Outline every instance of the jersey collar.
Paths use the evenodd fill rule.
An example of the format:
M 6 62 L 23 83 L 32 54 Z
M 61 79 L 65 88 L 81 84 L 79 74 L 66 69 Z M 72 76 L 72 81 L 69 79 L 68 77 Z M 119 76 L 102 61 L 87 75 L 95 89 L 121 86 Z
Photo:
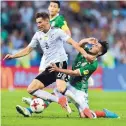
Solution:
M 56 16 L 51 19 L 50 20 L 50 21 L 54 20 L 58 15 L 59 17 L 59 12 Z

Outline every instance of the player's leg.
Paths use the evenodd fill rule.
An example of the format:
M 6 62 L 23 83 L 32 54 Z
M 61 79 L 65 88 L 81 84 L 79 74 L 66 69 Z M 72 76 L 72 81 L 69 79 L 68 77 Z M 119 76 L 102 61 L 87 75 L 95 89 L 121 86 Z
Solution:
M 64 74 L 65 73 L 56 72 L 56 86 L 58 91 L 64 95 L 64 93 L 66 89 L 66 83 L 68 80 L 68 75 Z M 65 61 L 57 63 L 56 64 L 57 66 L 64 69 L 67 69 L 67 62 Z M 71 113 L 71 109 L 68 103 L 67 97 L 65 97 L 66 99 L 66 104 L 64 106 L 67 110 L 70 114 Z
M 28 93 L 29 93 L 34 96 L 47 100 L 53 101 L 58 103 L 63 107 L 65 108 L 67 106 L 65 106 L 67 102 L 66 98 L 64 97 L 58 98 L 57 96 L 53 95 L 50 93 L 43 90 L 40 90 L 43 88 L 54 82 L 55 82 L 56 78 L 56 74 L 55 72 L 49 73 L 48 70 L 38 75 L 32 82 L 28 87 L 27 89 Z M 19 109 L 20 110 L 18 106 L 18 109 L 16 107 L 17 111 L 21 114 L 24 115 L 24 113 L 22 114 L 23 111 L 22 110 L 22 108 L 20 113 Z M 28 108 L 26 109 L 30 111 L 30 108 Z
M 66 81 L 68 80 L 68 76 L 66 74 L 58 72 L 57 74 L 56 83 L 57 88 L 59 92 L 64 93 L 64 92 L 66 88 Z M 56 65 L 61 68 L 66 69 L 67 69 L 67 62 L 65 61 L 63 62 L 61 62 L 57 64 Z
M 56 79 L 55 72 L 50 73 L 49 74 L 48 69 L 38 75 L 31 83 L 28 87 L 27 89 L 28 93 L 34 96 L 41 98 L 45 100 L 50 100 L 56 102 L 58 102 L 58 97 L 57 97 L 46 91 L 42 90 L 40 90 L 47 86 L 54 82 L 55 82 Z
M 88 105 L 88 94 L 85 93 L 85 92 L 78 90 L 72 86 L 70 84 L 67 88 L 66 93 L 65 91 L 65 95 L 66 95 L 74 101 L 74 103 L 78 104 L 80 107 L 80 108 L 82 111 L 80 114 L 82 115 L 83 113 L 84 117 L 86 116 L 90 118 L 94 118 L 93 117 Z
M 45 71 L 45 66 L 44 65 L 45 59 L 44 55 L 43 55 L 40 62 L 39 70 L 39 74 L 38 75 L 43 72 Z M 28 97 L 22 97 L 22 101 L 27 104 L 30 105 L 30 104 L 33 98 L 34 100 L 35 96 L 30 97 L 32 98 Z M 44 102 L 47 103 L 49 102 Z

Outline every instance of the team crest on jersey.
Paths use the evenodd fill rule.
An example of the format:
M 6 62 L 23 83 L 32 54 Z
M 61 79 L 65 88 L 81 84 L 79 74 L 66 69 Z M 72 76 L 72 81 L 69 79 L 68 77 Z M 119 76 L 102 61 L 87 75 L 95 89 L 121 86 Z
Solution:
M 83 70 L 84 75 L 85 75 L 89 74 L 89 70 L 85 70 L 84 72 Z
M 47 35 L 45 37 L 44 35 L 44 40 L 48 40 L 49 39 Z

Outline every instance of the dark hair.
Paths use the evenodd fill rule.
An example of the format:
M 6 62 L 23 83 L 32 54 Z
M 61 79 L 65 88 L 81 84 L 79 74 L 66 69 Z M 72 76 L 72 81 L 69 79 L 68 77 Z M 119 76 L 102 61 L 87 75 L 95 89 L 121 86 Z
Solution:
M 37 19 L 38 18 L 49 19 L 49 14 L 45 12 L 40 12 L 42 13 L 36 13 L 35 18 Z
M 108 47 L 108 43 L 105 41 L 98 40 L 100 41 L 98 41 L 102 46 L 102 54 L 98 55 L 98 57 L 104 55 L 106 52 L 107 54 Z
M 50 1 L 50 3 L 53 2 L 53 3 L 57 3 L 58 4 L 58 8 L 60 8 L 60 2 L 58 1 Z

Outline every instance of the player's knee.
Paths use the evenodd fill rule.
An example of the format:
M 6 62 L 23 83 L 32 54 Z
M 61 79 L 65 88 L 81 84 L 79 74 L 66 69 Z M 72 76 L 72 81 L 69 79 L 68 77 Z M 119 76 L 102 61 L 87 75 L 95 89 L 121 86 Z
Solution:
M 33 93 L 33 89 L 29 87 L 28 86 L 27 91 L 30 95 L 31 93 L 32 91 Z
M 64 92 L 66 88 L 61 86 L 59 86 L 58 85 L 57 90 L 62 93 Z
M 65 82 L 62 80 L 56 80 L 57 86 L 57 90 L 62 93 L 66 90 L 66 82 Z

